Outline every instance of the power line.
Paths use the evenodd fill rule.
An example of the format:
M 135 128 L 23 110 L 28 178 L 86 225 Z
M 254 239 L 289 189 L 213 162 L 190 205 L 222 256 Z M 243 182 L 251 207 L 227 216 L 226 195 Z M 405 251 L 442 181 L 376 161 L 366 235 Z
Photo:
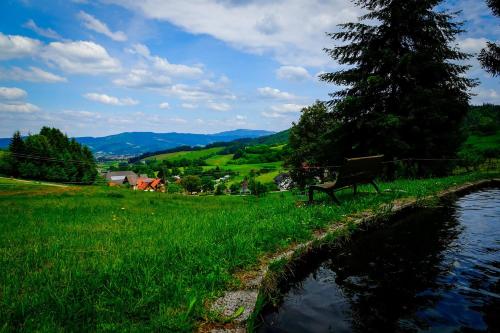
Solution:
M 69 159 L 61 159 L 53 157 L 47 156 L 43 156 L 27 154 L 19 153 L 12 153 L 11 151 L 10 155 L 12 155 L 16 157 L 27 158 L 42 160 L 56 162 L 67 162 L 83 164 L 87 165 L 92 163 L 88 162 L 79 160 Z

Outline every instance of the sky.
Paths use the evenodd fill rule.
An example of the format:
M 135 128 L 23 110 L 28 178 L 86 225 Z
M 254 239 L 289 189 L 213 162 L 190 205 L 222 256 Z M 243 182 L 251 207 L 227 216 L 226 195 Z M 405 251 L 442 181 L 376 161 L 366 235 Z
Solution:
M 59 128 L 70 136 L 100 136 L 134 131 L 211 133 L 242 128 L 278 131 L 286 129 L 299 119 L 301 109 L 317 100 L 328 100 L 328 94 L 339 87 L 319 81 L 318 74 L 338 70 L 340 66 L 323 52 L 323 48 L 336 45 L 324 33 L 338 31 L 337 24 L 356 20 L 364 12 L 347 0 L 45 0 L 1 0 L 0 5 L 0 137 L 9 137 L 17 129 L 23 134 L 36 133 L 44 125 Z M 466 21 L 466 32 L 457 37 L 457 45 L 466 52 L 477 53 L 488 41 L 500 41 L 500 19 L 493 16 L 482 0 L 447 0 L 441 6 L 446 9 L 462 11 L 459 18 Z M 476 59 L 470 59 L 472 68 L 468 74 L 482 82 L 474 91 L 473 104 L 500 103 L 500 79 L 491 77 L 482 70 Z

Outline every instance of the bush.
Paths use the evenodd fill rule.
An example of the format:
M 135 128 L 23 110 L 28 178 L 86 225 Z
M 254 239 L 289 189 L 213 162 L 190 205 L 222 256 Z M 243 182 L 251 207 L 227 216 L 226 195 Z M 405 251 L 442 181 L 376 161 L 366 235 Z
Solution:
M 210 192 L 214 191 L 214 178 L 210 176 L 202 176 L 201 178 L 202 186 L 201 186 L 203 191 L 206 192 Z
M 264 185 L 266 188 L 268 193 L 269 192 L 278 190 L 278 186 L 274 183 L 267 183 Z
M 235 183 L 231 184 L 229 189 L 230 189 L 231 194 L 238 194 L 240 192 L 241 186 L 239 184 Z
M 174 182 L 170 182 L 167 187 L 167 192 L 170 193 L 182 193 L 184 189 L 183 188 L 183 187 L 178 184 Z
M 225 193 L 225 189 L 226 191 L 227 187 L 225 183 L 222 182 L 220 183 L 216 186 L 215 195 L 224 195 Z
M 255 180 L 254 178 L 251 178 L 249 182 L 248 187 L 252 194 L 256 196 L 261 196 L 268 192 L 268 188 L 260 182 Z
M 462 160 L 460 164 L 467 169 L 471 168 L 476 169 L 482 164 L 486 162 L 486 157 L 483 152 L 482 152 L 477 149 L 472 148 L 474 147 L 467 147 L 458 153 L 458 157 Z
M 181 180 L 181 184 L 187 192 L 191 193 L 194 192 L 199 192 L 201 189 L 202 182 L 200 177 L 193 175 L 188 175 Z

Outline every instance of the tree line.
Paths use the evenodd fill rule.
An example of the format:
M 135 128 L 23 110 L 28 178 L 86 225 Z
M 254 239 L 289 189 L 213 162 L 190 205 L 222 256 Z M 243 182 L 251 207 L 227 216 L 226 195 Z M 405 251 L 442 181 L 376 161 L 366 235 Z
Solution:
M 59 130 L 55 128 L 43 127 L 38 134 L 28 135 L 24 139 L 18 131 L 14 133 L 7 152 L 0 162 L 0 172 L 10 176 L 38 180 L 44 180 L 60 182 L 86 183 L 90 184 L 94 182 L 97 176 L 96 162 L 92 153 L 88 148 L 69 138 Z

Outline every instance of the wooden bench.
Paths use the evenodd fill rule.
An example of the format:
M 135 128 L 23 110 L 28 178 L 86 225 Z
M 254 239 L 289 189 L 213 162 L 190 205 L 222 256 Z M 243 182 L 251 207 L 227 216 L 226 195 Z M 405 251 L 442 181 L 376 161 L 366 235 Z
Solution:
M 384 155 L 378 155 L 376 156 L 372 156 L 346 159 L 345 163 L 343 164 L 338 173 L 336 180 L 331 182 L 326 182 L 322 184 L 313 185 L 309 186 L 309 202 L 313 202 L 314 191 L 321 191 L 327 193 L 336 203 L 340 203 L 338 199 L 335 196 L 334 192 L 352 186 L 355 195 L 357 191 L 357 185 L 371 183 L 379 194 L 380 190 L 374 180 L 377 175 L 381 172 L 382 166 L 381 162 L 382 162 Z

